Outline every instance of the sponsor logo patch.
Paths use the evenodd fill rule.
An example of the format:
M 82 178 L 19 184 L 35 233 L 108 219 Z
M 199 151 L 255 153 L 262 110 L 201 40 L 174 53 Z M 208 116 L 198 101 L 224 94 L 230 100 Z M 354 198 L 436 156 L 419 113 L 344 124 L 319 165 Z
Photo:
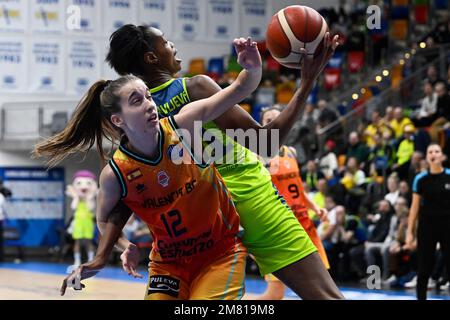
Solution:
M 157 176 L 158 180 L 158 182 L 161 186 L 166 187 L 169 185 L 169 181 L 170 179 L 168 175 L 165 171 L 160 171 Z
M 149 285 L 148 290 L 148 295 L 157 293 L 166 294 L 175 298 L 178 298 L 180 289 L 180 280 L 167 276 L 162 276 L 156 275 L 150 277 Z
M 143 175 L 140 169 L 135 169 L 137 170 L 132 171 L 127 174 L 127 178 L 129 182 L 133 181 L 143 176 Z

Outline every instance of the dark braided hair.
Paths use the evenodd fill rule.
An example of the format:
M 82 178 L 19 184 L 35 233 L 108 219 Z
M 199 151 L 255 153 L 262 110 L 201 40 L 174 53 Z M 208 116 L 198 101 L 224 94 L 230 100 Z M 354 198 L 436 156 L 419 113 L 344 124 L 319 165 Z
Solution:
M 132 74 L 140 76 L 145 64 L 144 59 L 144 54 L 153 50 L 153 44 L 154 38 L 150 32 L 150 28 L 146 26 L 138 26 L 131 24 L 127 24 L 115 31 L 110 38 L 110 47 L 105 61 L 120 75 Z

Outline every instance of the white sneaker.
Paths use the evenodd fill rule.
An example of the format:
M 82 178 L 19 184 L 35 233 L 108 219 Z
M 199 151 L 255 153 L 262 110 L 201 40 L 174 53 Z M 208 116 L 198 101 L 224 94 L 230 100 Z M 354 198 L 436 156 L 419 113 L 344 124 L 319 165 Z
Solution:
M 450 281 L 446 282 L 445 284 L 443 284 L 440 286 L 441 290 L 445 290 L 449 289 L 450 285 Z
M 383 283 L 384 284 L 388 285 L 397 280 L 397 277 L 395 275 L 391 275 L 388 279 L 384 280 Z
M 430 289 L 432 289 L 436 287 L 436 281 L 430 278 L 428 282 L 427 288 Z
M 405 283 L 404 287 L 407 288 L 415 288 L 417 284 L 417 276 L 415 276 L 412 280 L 406 283 Z

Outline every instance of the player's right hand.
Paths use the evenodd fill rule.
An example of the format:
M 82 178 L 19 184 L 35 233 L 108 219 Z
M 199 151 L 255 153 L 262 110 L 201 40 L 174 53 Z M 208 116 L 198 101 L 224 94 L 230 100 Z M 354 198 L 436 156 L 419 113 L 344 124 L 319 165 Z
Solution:
M 75 291 L 76 290 L 81 290 L 86 286 L 80 282 L 81 280 L 81 275 L 83 270 L 83 266 L 80 266 L 72 272 L 69 276 L 64 279 L 60 291 L 61 296 L 64 296 L 67 287 L 73 287 Z
M 143 278 L 143 276 L 136 271 L 137 267 L 139 263 L 140 257 L 139 250 L 137 246 L 131 243 L 128 246 L 121 255 L 120 257 L 124 271 L 129 275 L 134 277 L 135 278 Z

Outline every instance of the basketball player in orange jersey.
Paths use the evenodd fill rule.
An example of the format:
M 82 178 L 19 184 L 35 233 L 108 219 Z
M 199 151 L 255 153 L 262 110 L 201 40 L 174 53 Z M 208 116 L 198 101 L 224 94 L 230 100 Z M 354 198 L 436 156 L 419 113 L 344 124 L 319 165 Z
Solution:
M 216 163 L 216 167 L 226 184 L 240 217 L 241 224 L 244 229 L 243 242 L 256 261 L 262 275 L 272 273 L 295 292 L 304 299 L 343 299 L 342 295 L 327 271 L 324 267 L 315 247 L 289 207 L 282 202 L 271 180 L 270 174 L 252 152 L 234 140 L 225 133 L 225 129 L 267 129 L 270 137 L 273 131 L 277 131 L 281 141 L 285 138 L 304 108 L 308 96 L 322 70 L 338 45 L 338 36 L 332 37 L 326 32 L 323 43 L 323 50 L 316 58 L 301 47 L 300 52 L 304 58 L 298 61 L 301 66 L 301 84 L 286 108 L 279 117 L 268 125 L 263 127 L 238 105 L 234 106 L 214 121 L 204 125 L 204 129 L 218 128 L 222 131 L 215 138 L 225 146 L 226 152 L 225 161 Z M 124 25 L 111 35 L 107 60 L 116 72 L 122 75 L 131 73 L 140 77 L 149 87 L 153 97 L 157 104 L 160 118 L 172 116 L 188 106 L 190 102 L 210 97 L 222 89 L 212 79 L 204 75 L 200 75 L 189 78 L 177 78 L 176 74 L 181 70 L 181 59 L 175 45 L 166 38 L 161 30 L 144 26 Z M 117 245 L 123 252 L 121 257 L 125 271 L 133 276 L 139 259 L 133 245 L 122 236 Z M 123 218 L 120 223 L 125 224 L 130 213 L 124 205 L 121 210 L 113 210 Z M 108 219 L 109 215 L 97 218 L 99 225 Z M 278 151 L 278 143 L 276 149 L 268 151 L 275 155 Z M 230 161 L 226 160 L 230 154 L 234 161 Z M 271 144 L 266 142 L 270 150 Z
M 120 200 L 147 224 L 154 240 L 150 260 L 150 275 L 145 299 L 240 299 L 244 291 L 245 262 L 247 251 L 238 236 L 239 219 L 230 195 L 214 166 L 203 162 L 202 154 L 194 148 L 194 141 L 201 141 L 201 130 L 194 124 L 194 120 L 206 122 L 214 119 L 255 90 L 261 79 L 261 59 L 255 42 L 243 38 L 234 40 L 240 65 L 244 68 L 231 86 L 207 99 L 196 101 L 176 115 L 159 120 L 157 107 L 145 83 L 135 76 L 124 76 L 114 81 L 99 81 L 93 85 L 78 106 L 67 127 L 60 133 L 37 145 L 34 152 L 36 156 L 47 156 L 51 165 L 58 163 L 69 154 L 89 150 L 96 142 L 98 150 L 103 159 L 102 137 L 115 141 L 120 135 L 121 141 L 110 162 L 101 172 L 97 214 L 111 211 Z M 67 285 L 82 289 L 81 280 L 94 275 L 107 263 L 108 257 L 122 230 L 110 222 L 104 230 L 96 256 L 93 261 L 82 265 L 64 280 L 60 295 L 64 295 Z
M 314 204 L 307 194 L 304 188 L 296 158 L 296 151 L 294 148 L 282 145 L 280 149 L 279 155 L 266 163 L 272 178 L 272 182 L 286 201 L 318 250 L 319 255 L 328 270 L 330 267 L 326 252 L 312 220 L 308 217 L 308 209 L 312 210 L 324 221 L 328 213 L 325 208 L 321 208 Z M 255 299 L 259 300 L 279 300 L 283 299 L 285 292 L 285 285 L 270 273 L 264 277 L 268 285 L 265 292 L 260 296 Z M 261 124 L 265 126 L 279 116 L 281 112 L 280 108 L 272 107 L 263 111 L 261 115 Z

